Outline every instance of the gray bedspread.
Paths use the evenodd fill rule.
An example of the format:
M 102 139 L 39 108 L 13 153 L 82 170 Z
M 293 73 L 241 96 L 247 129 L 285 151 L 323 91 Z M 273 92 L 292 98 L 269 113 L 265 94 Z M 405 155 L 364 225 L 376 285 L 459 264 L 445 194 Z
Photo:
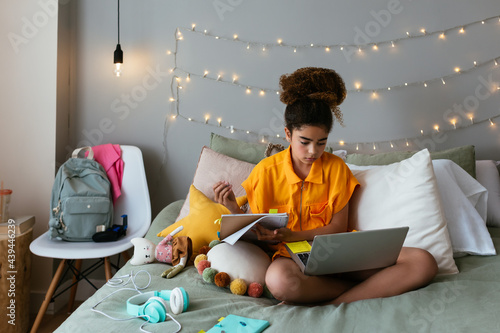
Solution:
M 188 267 L 172 279 L 164 279 L 159 276 L 169 266 L 158 263 L 140 266 L 124 265 L 115 276 L 122 276 L 145 268 L 151 275 L 152 283 L 145 291 L 172 289 L 176 287 L 184 287 L 189 294 L 190 300 L 188 311 L 174 317 L 182 324 L 182 332 L 194 332 L 207 331 L 216 324 L 219 318 L 231 314 L 268 320 L 271 324 L 265 332 L 419 332 L 500 332 L 500 256 L 481 257 L 477 255 L 455 259 L 461 273 L 455 275 L 438 277 L 429 285 L 424 288 L 395 297 L 362 301 L 336 306 L 331 305 L 310 307 L 304 306 L 278 305 L 276 300 L 265 298 L 254 298 L 234 295 L 228 290 L 204 283 L 194 266 Z M 130 318 L 126 311 L 126 300 L 137 293 L 130 290 L 123 290 L 105 285 L 86 301 L 58 328 L 55 332 L 139 332 L 139 327 L 145 322 L 141 319 L 115 321 L 90 310 L 95 304 L 115 291 L 96 308 L 115 318 Z M 146 237 L 156 243 L 161 239 L 155 235 L 174 221 L 182 204 L 181 200 L 169 205 L 156 217 Z M 163 323 L 144 325 L 144 329 L 151 332 L 174 332 L 178 327 L 170 319 Z M 500 228 L 489 228 L 497 251 L 500 251 Z M 142 285 L 147 282 L 147 276 L 139 273 L 136 284 Z

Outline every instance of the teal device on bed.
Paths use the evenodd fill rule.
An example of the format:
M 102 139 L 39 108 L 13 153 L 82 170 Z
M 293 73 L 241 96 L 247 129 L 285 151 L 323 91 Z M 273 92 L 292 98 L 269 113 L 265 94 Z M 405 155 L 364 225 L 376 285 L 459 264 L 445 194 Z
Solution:
M 147 292 L 130 297 L 127 301 L 127 313 L 131 315 L 143 317 L 149 322 L 156 323 L 165 321 L 167 316 L 167 301 L 169 301 L 170 308 L 173 314 L 179 314 L 187 310 L 189 303 L 189 297 L 185 289 L 181 287 L 170 290 L 166 290 Z

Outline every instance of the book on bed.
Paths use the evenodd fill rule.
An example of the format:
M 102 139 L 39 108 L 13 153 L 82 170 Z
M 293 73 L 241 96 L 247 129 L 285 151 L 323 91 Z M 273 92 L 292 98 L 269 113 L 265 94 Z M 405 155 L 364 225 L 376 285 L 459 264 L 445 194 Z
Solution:
M 251 241 L 258 241 L 257 236 L 253 230 L 255 225 L 258 223 L 264 227 L 272 230 L 286 227 L 288 220 L 288 213 L 270 213 L 268 214 L 225 214 L 221 216 L 220 226 L 220 239 L 225 242 L 232 245 L 240 239 Z

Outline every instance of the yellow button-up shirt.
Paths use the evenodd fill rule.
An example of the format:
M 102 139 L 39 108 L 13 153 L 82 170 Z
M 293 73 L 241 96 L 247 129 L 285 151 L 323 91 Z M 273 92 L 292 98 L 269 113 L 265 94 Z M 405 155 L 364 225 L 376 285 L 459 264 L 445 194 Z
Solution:
M 287 227 L 293 231 L 297 231 L 315 229 L 329 224 L 334 214 L 340 211 L 348 202 L 355 188 L 359 183 L 341 158 L 335 155 L 325 152 L 314 162 L 308 175 L 304 181 L 294 173 L 290 148 L 263 160 L 254 168 L 249 176 L 242 184 L 246 192 L 249 204 L 253 213 L 268 213 L 270 209 L 277 209 L 279 213 L 288 213 L 289 219 Z M 284 246 L 279 246 L 279 255 L 289 256 Z

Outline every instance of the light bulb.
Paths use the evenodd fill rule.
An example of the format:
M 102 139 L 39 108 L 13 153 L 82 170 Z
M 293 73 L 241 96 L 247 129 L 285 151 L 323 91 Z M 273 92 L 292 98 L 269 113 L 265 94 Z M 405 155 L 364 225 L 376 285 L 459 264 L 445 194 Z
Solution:
M 122 73 L 122 63 L 115 63 L 114 73 L 116 77 L 120 77 Z
M 114 73 L 116 77 L 120 77 L 122 73 L 123 57 L 123 52 L 121 48 L 121 45 L 118 43 L 114 52 L 113 58 L 114 68 Z

